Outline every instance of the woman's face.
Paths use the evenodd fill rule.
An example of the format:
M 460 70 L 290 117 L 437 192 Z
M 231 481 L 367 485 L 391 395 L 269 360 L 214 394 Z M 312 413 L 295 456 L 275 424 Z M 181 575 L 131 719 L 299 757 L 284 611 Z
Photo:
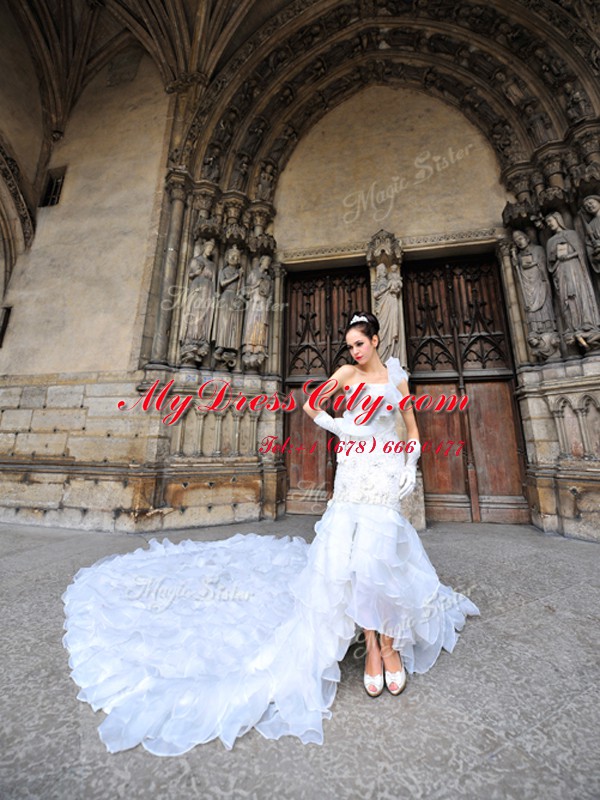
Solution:
M 376 350 L 376 346 L 378 343 L 378 338 L 376 335 L 371 339 L 366 335 L 357 327 L 352 327 L 346 335 L 346 342 L 350 354 L 357 363 L 363 365 L 369 362 Z
M 589 197 L 584 200 L 584 207 L 587 212 L 595 214 L 600 208 L 600 202 L 593 197 Z

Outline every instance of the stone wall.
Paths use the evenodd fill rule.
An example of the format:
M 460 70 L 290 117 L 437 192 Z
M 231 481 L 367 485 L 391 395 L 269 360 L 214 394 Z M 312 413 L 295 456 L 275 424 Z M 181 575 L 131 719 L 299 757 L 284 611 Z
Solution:
M 533 522 L 542 529 L 598 541 L 600 529 L 600 409 L 597 397 L 598 374 L 600 370 L 600 357 L 589 356 L 583 360 L 549 364 L 522 373 L 522 385 L 518 392 L 528 453 L 528 483 Z
M 141 329 L 157 237 L 159 208 L 162 195 L 167 100 L 156 70 L 149 58 L 144 56 L 134 82 L 108 87 L 106 70 L 97 76 L 87 89 L 74 109 L 63 139 L 55 145 L 50 167 L 66 166 L 67 172 L 59 205 L 38 210 L 36 237 L 31 248 L 18 258 L 5 302 L 14 308 L 0 355 L 0 373 L 11 377 L 53 373 L 126 371 L 137 367 Z
M 363 90 L 327 114 L 299 143 L 279 180 L 275 198 L 277 210 L 273 231 L 281 251 L 316 250 L 320 247 L 334 251 L 354 242 L 367 242 L 380 227 L 392 231 L 401 238 L 457 233 L 502 225 L 502 212 L 507 196 L 499 181 L 499 168 L 494 152 L 482 133 L 457 110 L 434 98 L 413 90 L 374 86 Z
M 108 67 L 93 80 L 76 105 L 62 140 L 55 145 L 50 167 L 67 166 L 66 177 L 59 205 L 39 210 L 34 243 L 17 261 L 5 301 L 13 310 L 0 354 L 0 459 L 2 463 L 2 519 L 89 528 L 130 529 L 142 509 L 152 509 L 157 476 L 148 475 L 143 465 L 156 462 L 165 433 L 159 420 L 148 415 L 119 416 L 118 400 L 140 397 L 135 388 L 144 375 L 138 369 L 140 342 L 156 248 L 164 179 L 165 150 L 168 144 L 168 101 L 151 58 L 143 57 L 133 80 L 114 84 Z M 29 121 L 30 138 L 36 127 Z

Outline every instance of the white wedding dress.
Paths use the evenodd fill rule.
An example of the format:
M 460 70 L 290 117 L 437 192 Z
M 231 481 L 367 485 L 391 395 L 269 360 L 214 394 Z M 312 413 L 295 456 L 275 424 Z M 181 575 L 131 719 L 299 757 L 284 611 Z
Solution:
M 406 456 L 382 451 L 386 441 L 399 441 L 394 426 L 401 393 L 396 387 L 405 374 L 396 358 L 387 360 L 389 384 L 365 385 L 364 394 L 385 395 L 385 403 L 366 425 L 353 422 L 362 409 L 346 410 L 342 421 L 349 439 L 365 441 L 365 451 L 339 455 L 333 497 L 320 521 L 315 524 L 316 537 L 310 546 L 300 537 L 242 534 L 220 541 L 171 543 L 167 538 L 125 555 L 110 556 L 78 572 L 63 596 L 66 618 L 63 644 L 68 650 L 72 678 L 81 689 L 77 697 L 107 714 L 98 731 L 110 753 L 139 745 L 155 755 L 181 755 L 197 745 L 219 737 L 226 748 L 232 748 L 237 737 L 255 728 L 268 739 L 292 734 L 305 743 L 323 743 L 323 719 L 329 718 L 341 672 L 339 665 L 360 627 L 391 635 L 408 672 L 424 673 L 433 666 L 442 648 L 452 652 L 467 615 L 480 614 L 475 603 L 441 583 L 414 528 L 400 513 L 397 489 Z

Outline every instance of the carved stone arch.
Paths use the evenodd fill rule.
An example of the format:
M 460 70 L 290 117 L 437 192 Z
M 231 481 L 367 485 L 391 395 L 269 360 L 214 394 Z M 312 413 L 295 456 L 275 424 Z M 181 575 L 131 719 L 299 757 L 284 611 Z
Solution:
M 249 189 L 255 185 L 261 162 L 272 159 L 271 152 L 274 145 L 289 131 L 289 146 L 282 148 L 277 160 L 277 172 L 281 172 L 299 139 L 329 111 L 367 86 L 377 83 L 385 85 L 400 86 L 426 91 L 424 84 L 431 74 L 430 58 L 418 56 L 401 60 L 389 58 L 385 60 L 372 55 L 342 65 L 336 72 L 314 85 L 312 95 L 299 95 L 298 100 L 287 109 L 287 113 L 275 121 L 271 117 L 271 125 L 254 157 L 248 184 Z M 459 68 L 453 74 L 437 69 L 427 93 L 461 110 L 467 118 L 479 127 L 488 139 L 493 135 L 495 126 L 503 125 L 511 132 L 515 148 L 524 161 L 529 138 L 517 113 L 511 113 L 511 122 L 507 121 L 499 99 L 488 94 L 489 103 L 483 95 L 485 88 L 479 79 L 467 81 L 470 77 L 464 68 Z M 478 114 L 477 109 L 461 106 L 461 100 L 467 93 L 471 85 L 481 90 L 481 104 L 485 103 L 487 117 Z M 227 185 L 235 167 L 235 160 L 238 154 L 234 145 L 225 156 L 221 169 L 223 185 Z M 319 99 L 328 96 L 330 87 L 345 81 L 344 89 L 325 101 Z M 268 109 L 262 107 L 254 110 L 259 113 L 250 120 L 250 124 L 258 117 L 269 118 Z M 506 165 L 506 156 L 501 143 L 496 147 L 500 163 Z M 456 94 L 450 95 L 449 86 L 456 87 Z M 238 141 L 242 141 L 246 128 L 238 135 Z M 457 80 L 457 73 L 466 80 L 464 84 Z M 297 122 L 298 118 L 303 121 L 302 127 Z
M 572 403 L 571 399 L 568 397 L 560 396 L 554 400 L 550 407 L 550 411 L 554 416 L 563 414 L 565 409 L 567 406 L 573 411 L 575 410 Z
M 300 107 L 292 108 L 286 117 L 280 121 L 277 129 L 272 128 L 270 137 L 266 140 L 258 154 L 258 159 L 267 157 L 269 149 L 281 134 L 282 129 L 289 125 L 295 130 L 297 141 L 326 114 L 336 106 L 344 102 L 367 86 L 376 84 L 410 88 L 422 91 L 458 109 L 490 139 L 495 125 L 505 124 L 511 132 L 515 150 L 520 156 L 519 160 L 526 161 L 525 150 L 527 143 L 527 135 L 518 116 L 514 115 L 512 121 L 508 122 L 501 107 L 495 98 L 482 99 L 486 104 L 488 120 L 460 102 L 467 93 L 470 85 L 457 80 L 457 72 L 451 73 L 428 66 L 427 60 L 415 57 L 411 59 L 384 59 L 373 57 L 349 64 L 333 75 L 331 81 L 318 84 L 315 92 L 317 99 L 309 99 Z M 344 91 L 336 94 L 334 101 L 318 102 L 319 96 L 326 96 L 330 86 L 348 77 L 348 84 Z M 278 169 L 281 173 L 294 148 L 289 146 L 278 161 Z M 506 156 L 491 140 L 491 144 L 497 152 L 500 166 L 506 166 Z M 304 116 L 304 110 L 311 111 L 303 127 L 296 125 L 295 120 Z M 427 87 L 427 79 L 435 69 L 432 84 Z M 483 88 L 478 81 L 471 81 L 471 86 Z M 456 88 L 456 94 L 450 94 L 450 85 Z M 349 80 L 354 75 L 357 80 Z
M 544 34 L 540 37 L 544 43 L 550 40 L 560 56 L 570 65 L 582 84 L 594 106 L 597 114 L 600 108 L 600 87 L 598 81 L 600 74 L 600 61 L 594 58 L 594 52 L 598 50 L 598 45 L 600 38 L 596 24 L 594 38 L 589 33 L 595 30 L 593 26 L 588 31 L 581 24 L 581 19 L 575 24 L 572 17 L 568 12 L 566 2 L 563 7 L 556 2 L 548 3 L 536 3 L 536 15 L 544 20 L 538 29 Z M 516 0 L 510 0 L 510 6 L 517 14 L 524 13 L 522 4 Z M 524 5 L 534 5 L 530 2 Z M 538 19 L 534 24 L 539 25 Z
M 272 34 L 278 32 L 277 17 L 257 32 L 234 63 L 225 68 L 217 81 L 219 96 L 209 91 L 188 134 L 188 149 L 204 148 L 199 136 L 204 131 L 211 131 L 217 121 L 209 109 L 222 113 L 236 93 L 235 80 L 252 80 L 253 70 L 262 90 L 270 84 L 270 79 L 275 73 L 273 68 L 284 58 L 286 68 L 283 80 L 289 82 L 290 67 L 298 64 L 289 41 L 308 43 L 300 55 L 302 61 L 318 56 L 324 45 L 323 38 L 315 34 L 314 42 L 306 32 L 310 27 L 327 29 L 327 43 L 350 32 L 366 36 L 381 35 L 381 29 L 372 30 L 375 24 L 397 29 L 402 25 L 412 26 L 423 33 L 429 28 L 454 36 L 470 37 L 486 54 L 498 57 L 505 65 L 517 63 L 519 73 L 529 76 L 528 81 L 532 86 L 531 96 L 540 102 L 539 110 L 545 113 L 561 136 L 565 129 L 565 116 L 556 114 L 555 96 L 550 94 L 550 89 L 563 85 L 568 78 L 574 79 L 591 72 L 582 54 L 573 50 L 572 34 L 556 52 L 552 49 L 560 37 L 551 24 L 520 4 L 510 3 L 508 13 L 474 4 L 463 3 L 459 6 L 442 2 L 433 2 L 416 8 L 413 3 L 408 14 L 406 4 L 388 3 L 349 3 L 336 11 L 331 3 L 298 3 L 298 14 L 293 18 L 291 9 L 281 16 L 281 29 L 286 31 L 286 38 Z M 591 74 L 586 79 L 586 89 L 595 110 L 600 108 L 600 94 Z M 343 32 L 336 26 L 334 14 L 345 15 Z M 273 46 L 265 54 L 263 46 L 273 38 Z M 522 46 L 525 40 L 532 46 L 527 49 Z M 197 137 L 193 147 L 189 135 Z M 543 38 L 538 34 L 541 28 L 546 34 Z M 594 43 L 591 39 L 586 45 L 587 49 Z M 582 35 L 575 40 L 581 45 Z M 533 75 L 538 75 L 535 87 Z M 390 50 L 378 50 L 387 54 Z
M 25 188 L 22 184 L 22 177 L 17 162 L 9 156 L 5 148 L 0 143 L 0 298 L 4 296 L 18 255 L 32 244 L 34 233 L 34 220 L 25 197 Z
M 6 205 L 6 201 L 4 187 L 0 185 L 0 301 L 4 296 L 9 284 L 10 279 L 18 254 L 24 247 L 24 243 L 20 228 L 16 223 L 14 211 L 11 213 Z
M 590 394 L 586 394 L 582 396 L 579 405 L 579 418 L 583 439 L 586 458 L 597 460 L 600 459 L 600 399 Z
M 561 457 L 583 457 L 587 450 L 586 443 L 587 439 L 582 420 L 580 408 L 570 397 L 560 396 L 553 404 L 551 409 L 555 422 L 558 434 L 560 453 Z
M 589 394 L 584 394 L 580 399 L 578 406 L 578 410 L 586 414 L 589 412 L 590 406 L 594 406 L 596 410 L 600 412 L 600 400 L 594 396 Z

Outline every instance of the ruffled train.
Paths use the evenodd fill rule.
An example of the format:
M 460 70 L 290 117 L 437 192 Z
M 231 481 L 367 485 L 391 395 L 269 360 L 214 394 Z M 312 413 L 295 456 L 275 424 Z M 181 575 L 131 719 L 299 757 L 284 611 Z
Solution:
M 467 615 L 480 614 L 476 605 L 465 596 L 441 584 L 416 531 L 398 511 L 386 506 L 331 501 L 322 519 L 315 524 L 316 537 L 310 546 L 301 538 L 238 534 L 223 541 L 172 543 L 167 539 L 126 555 L 111 556 L 79 571 L 63 596 L 66 615 L 64 645 L 69 650 L 72 679 L 81 687 L 78 698 L 108 713 L 98 732 L 110 753 L 141 745 L 149 752 L 163 756 L 178 755 L 218 737 L 226 748 L 232 748 L 237 737 L 255 727 L 267 739 L 292 734 L 305 743 L 323 743 L 323 720 L 330 718 L 344 657 L 360 625 L 391 636 L 408 672 L 424 673 L 432 667 L 443 648 L 452 652 Z

